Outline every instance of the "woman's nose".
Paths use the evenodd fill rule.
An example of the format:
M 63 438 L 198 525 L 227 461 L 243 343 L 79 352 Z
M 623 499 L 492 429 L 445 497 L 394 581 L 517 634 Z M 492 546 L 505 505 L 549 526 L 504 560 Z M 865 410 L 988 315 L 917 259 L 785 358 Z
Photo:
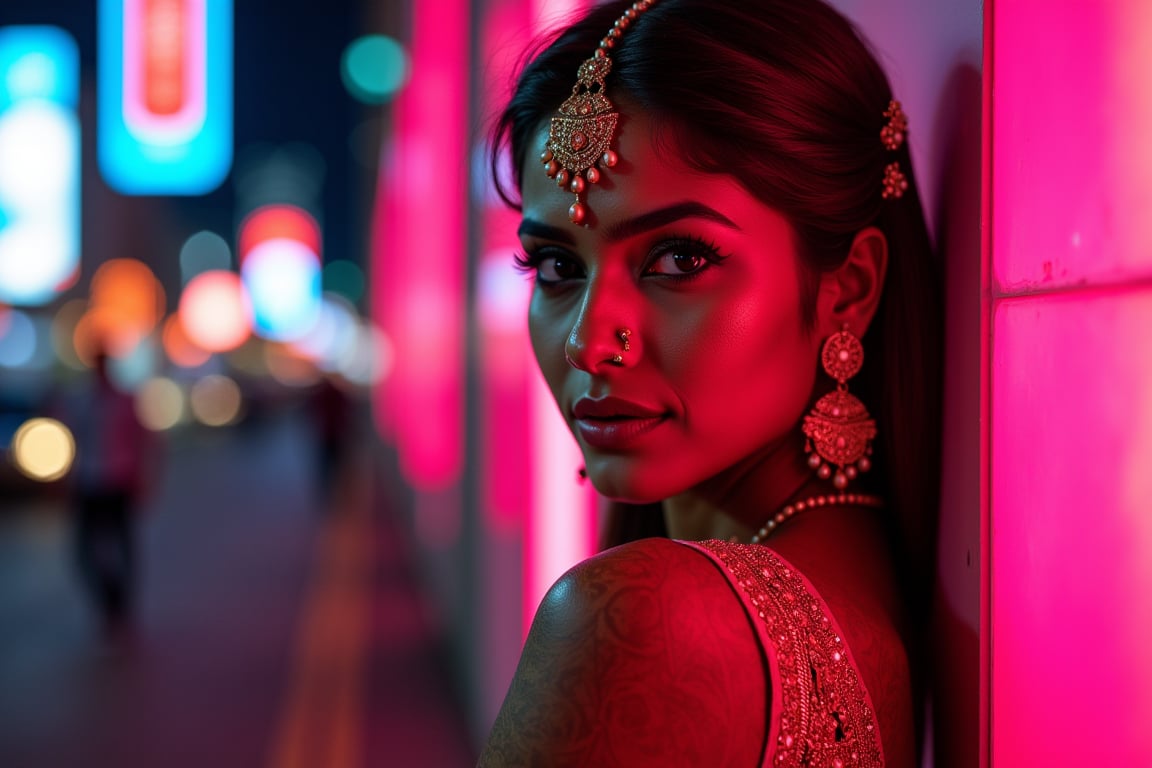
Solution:
M 632 367 L 638 358 L 638 339 L 623 311 L 592 313 L 586 301 L 566 341 L 565 356 L 569 364 L 578 369 L 593 374 L 602 373 L 613 368 Z

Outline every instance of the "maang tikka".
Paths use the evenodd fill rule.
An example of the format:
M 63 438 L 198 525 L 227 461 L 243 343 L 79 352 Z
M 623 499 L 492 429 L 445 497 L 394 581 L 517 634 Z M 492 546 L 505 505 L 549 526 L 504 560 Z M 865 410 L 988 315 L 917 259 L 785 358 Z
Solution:
M 803 431 L 807 438 L 805 450 L 809 454 L 808 463 L 822 479 L 832 478 L 835 487 L 842 490 L 861 472 L 870 469 L 871 442 L 876 436 L 876 424 L 860 400 L 848 392 L 847 381 L 858 373 L 863 364 L 863 347 L 859 339 L 845 328 L 829 337 L 824 345 L 821 357 L 823 367 L 827 374 L 838 382 L 836 390 L 820 398 L 804 420 Z
M 569 209 L 569 219 L 576 224 L 584 223 L 589 211 L 581 198 L 588 184 L 596 184 L 602 176 L 598 164 L 611 169 L 618 161 L 618 155 L 610 148 L 619 116 L 605 94 L 605 81 L 612 68 L 609 52 L 623 33 L 655 0 L 638 0 L 623 14 L 600 42 L 592 58 L 585 60 L 578 69 L 578 78 L 571 95 L 560 105 L 557 116 L 551 119 L 548 139 L 541 158 L 548 176 L 555 179 L 560 188 L 566 188 L 577 197 Z

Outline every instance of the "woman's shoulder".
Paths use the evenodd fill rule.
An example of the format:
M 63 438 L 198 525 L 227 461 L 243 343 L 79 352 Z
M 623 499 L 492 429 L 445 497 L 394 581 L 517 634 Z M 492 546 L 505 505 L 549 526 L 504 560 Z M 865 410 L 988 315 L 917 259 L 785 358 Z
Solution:
M 640 765 L 641 764 L 757 765 L 763 753 L 768 696 L 765 668 L 757 634 L 723 574 L 707 559 L 683 545 L 664 539 L 647 539 L 612 548 L 573 567 L 552 587 L 539 608 L 507 698 L 499 715 L 482 765 L 532 764 L 534 755 L 548 755 L 548 764 Z

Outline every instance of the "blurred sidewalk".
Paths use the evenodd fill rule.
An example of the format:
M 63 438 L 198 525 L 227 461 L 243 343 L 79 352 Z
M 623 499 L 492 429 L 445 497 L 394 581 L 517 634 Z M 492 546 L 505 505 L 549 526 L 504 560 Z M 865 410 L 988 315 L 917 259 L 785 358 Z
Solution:
M 139 531 L 140 595 L 135 632 L 114 642 L 102 636 L 96 616 L 84 600 L 73 567 L 69 523 L 61 503 L 39 502 L 0 514 L 0 767 L 19 768 L 363 768 L 370 766 L 469 766 L 474 760 L 414 573 L 375 452 L 354 447 L 329 500 L 320 505 L 309 428 L 301 413 L 285 412 L 265 422 L 226 432 L 189 432 L 174 439 L 164 460 L 165 478 L 144 513 Z

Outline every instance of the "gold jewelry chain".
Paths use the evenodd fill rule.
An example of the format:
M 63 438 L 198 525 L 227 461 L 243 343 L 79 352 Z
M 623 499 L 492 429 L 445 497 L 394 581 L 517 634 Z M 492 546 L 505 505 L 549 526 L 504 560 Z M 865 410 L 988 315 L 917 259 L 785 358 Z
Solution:
M 801 511 L 815 507 L 843 505 L 860 506 L 874 508 L 883 508 L 884 500 L 875 494 L 843 493 L 812 496 L 804 500 L 788 504 L 772 517 L 754 534 L 749 543 L 754 544 L 761 543 L 771 535 L 778 527 Z

